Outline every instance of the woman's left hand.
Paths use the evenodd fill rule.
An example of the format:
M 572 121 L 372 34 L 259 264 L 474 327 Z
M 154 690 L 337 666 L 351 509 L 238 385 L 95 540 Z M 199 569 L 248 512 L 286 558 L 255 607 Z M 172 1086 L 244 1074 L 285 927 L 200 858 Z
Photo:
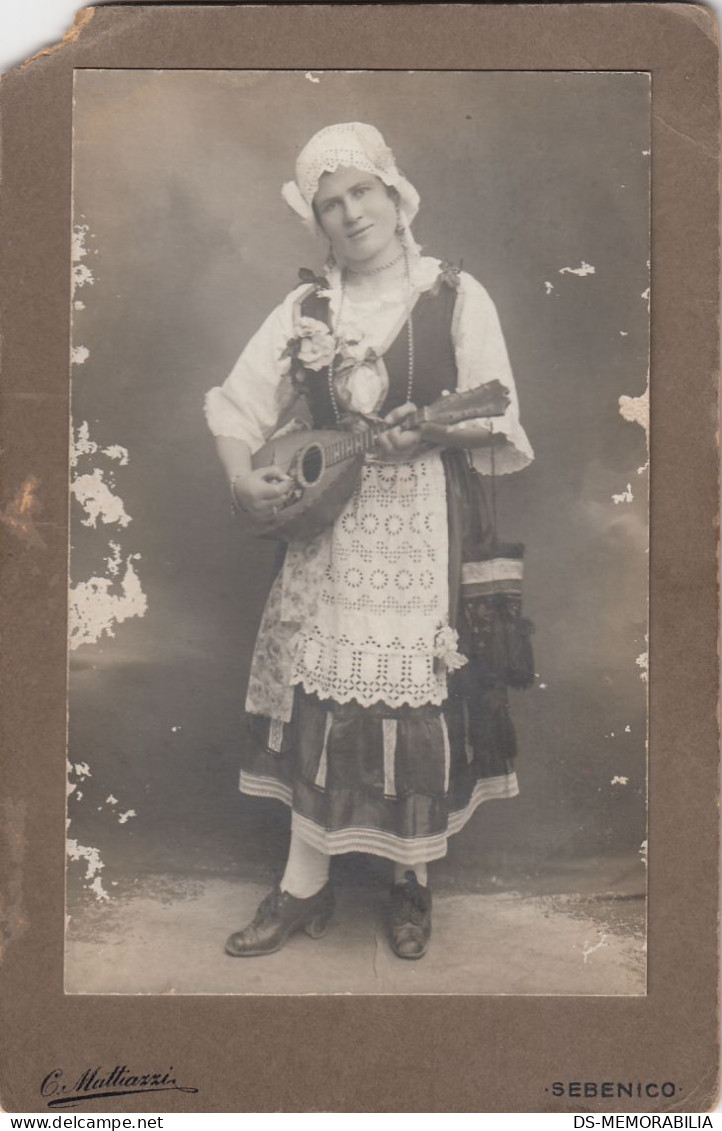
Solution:
M 421 432 L 417 429 L 405 429 L 401 427 L 396 427 L 380 434 L 377 441 L 376 447 L 379 458 L 387 460 L 407 460 L 412 458 L 417 454 L 422 442 Z M 393 410 L 384 418 L 387 423 L 400 424 L 417 410 L 412 403 L 407 403 Z

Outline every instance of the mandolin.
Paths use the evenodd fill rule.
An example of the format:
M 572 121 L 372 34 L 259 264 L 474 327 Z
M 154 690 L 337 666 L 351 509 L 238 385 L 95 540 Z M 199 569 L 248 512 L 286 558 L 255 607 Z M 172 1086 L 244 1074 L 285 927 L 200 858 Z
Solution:
M 400 425 L 373 420 L 363 431 L 327 430 L 298 430 L 272 438 L 253 455 L 252 464 L 254 470 L 276 465 L 292 479 L 292 487 L 273 518 L 258 527 L 263 536 L 286 540 L 310 537 L 334 521 L 353 492 L 367 454 L 372 452 L 380 435 L 385 431 Z M 421 428 L 426 424 L 451 425 L 467 420 L 503 415 L 510 401 L 508 391 L 497 379 L 466 392 L 443 395 L 433 403 L 410 414 L 401 424 L 405 430 Z

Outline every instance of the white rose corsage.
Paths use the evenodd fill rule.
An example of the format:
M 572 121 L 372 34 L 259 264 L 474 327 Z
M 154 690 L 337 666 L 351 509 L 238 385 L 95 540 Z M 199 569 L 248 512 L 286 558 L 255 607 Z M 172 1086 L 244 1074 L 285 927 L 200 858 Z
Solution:
M 317 372 L 330 367 L 339 405 L 344 411 L 364 415 L 373 415 L 380 407 L 386 398 L 389 383 L 386 367 L 369 344 L 362 329 L 352 325 L 346 326 L 342 335 L 335 336 L 323 321 L 302 315 L 295 323 L 293 337 L 289 339 L 280 357 L 280 368 L 283 376 L 289 373 L 293 384 L 299 392 L 306 393 L 306 379 L 303 371 Z
M 305 368 L 318 371 L 331 363 L 336 353 L 336 343 L 334 337 L 325 323 L 313 318 L 304 316 L 299 318 L 295 327 L 296 332 L 294 336 L 289 342 L 287 348 L 292 357 L 297 358 L 299 363 Z

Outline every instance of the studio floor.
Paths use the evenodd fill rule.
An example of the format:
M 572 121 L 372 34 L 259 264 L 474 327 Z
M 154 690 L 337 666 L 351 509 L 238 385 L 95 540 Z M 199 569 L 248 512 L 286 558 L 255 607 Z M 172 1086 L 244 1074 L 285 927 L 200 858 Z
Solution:
M 155 602 L 153 616 L 129 621 L 117 638 L 79 653 L 73 664 L 69 749 L 72 768 L 68 835 L 75 848 L 68 865 L 67 899 L 66 988 L 70 994 L 378 994 L 641 995 L 646 988 L 643 754 L 642 730 L 618 695 L 613 679 L 601 686 L 559 681 L 517 695 L 513 706 L 519 741 L 520 797 L 485 804 L 450 842 L 448 854 L 428 869 L 434 904 L 432 937 L 427 955 L 420 961 L 400 961 L 388 946 L 385 918 L 392 867 L 388 860 L 351 854 L 334 858 L 331 872 L 338 908 L 325 938 L 314 942 L 299 932 L 277 955 L 243 960 L 225 955 L 225 938 L 251 920 L 258 904 L 281 875 L 288 851 L 289 811 L 278 802 L 241 796 L 237 791 L 238 761 L 246 736 L 240 689 L 245 683 L 235 661 L 235 621 L 226 629 L 197 610 L 178 621 L 179 602 L 169 602 L 166 613 Z M 611 719 L 624 721 L 615 739 L 607 738 Z
M 325 938 L 313 942 L 301 932 L 293 936 L 282 951 L 262 958 L 234 959 L 224 954 L 225 937 L 249 921 L 269 885 L 240 877 L 149 874 L 128 881 L 112 899 L 98 902 L 81 889 L 71 898 L 66 954 L 66 992 L 81 994 L 383 994 L 644 995 L 646 980 L 645 903 L 639 888 L 639 870 L 619 861 L 605 861 L 601 875 L 599 860 L 576 866 L 574 876 L 550 872 L 522 890 L 463 891 L 442 883 L 434 889 L 433 930 L 429 951 L 421 961 L 399 961 L 388 946 L 385 922 L 387 887 L 376 879 L 347 883 L 342 869 L 336 885 L 337 910 Z M 585 891 L 585 871 L 595 875 L 594 891 Z M 575 895 L 562 891 L 572 879 Z

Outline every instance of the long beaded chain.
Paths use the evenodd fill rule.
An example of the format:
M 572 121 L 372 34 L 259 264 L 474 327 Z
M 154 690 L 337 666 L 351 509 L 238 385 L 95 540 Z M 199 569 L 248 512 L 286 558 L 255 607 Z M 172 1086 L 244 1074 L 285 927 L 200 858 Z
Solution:
M 412 314 L 411 308 L 406 318 L 408 357 L 406 404 L 412 401 L 414 378 L 414 336 Z M 334 356 L 328 367 L 328 389 L 336 423 L 340 423 L 341 417 L 336 395 L 334 376 Z M 341 273 L 341 297 L 335 325 L 333 329 L 333 338 L 337 339 L 342 317 L 343 308 L 346 292 L 346 272 L 344 268 Z M 408 258 L 404 250 L 403 254 L 406 266 L 406 278 L 410 296 L 411 289 L 409 273 Z

